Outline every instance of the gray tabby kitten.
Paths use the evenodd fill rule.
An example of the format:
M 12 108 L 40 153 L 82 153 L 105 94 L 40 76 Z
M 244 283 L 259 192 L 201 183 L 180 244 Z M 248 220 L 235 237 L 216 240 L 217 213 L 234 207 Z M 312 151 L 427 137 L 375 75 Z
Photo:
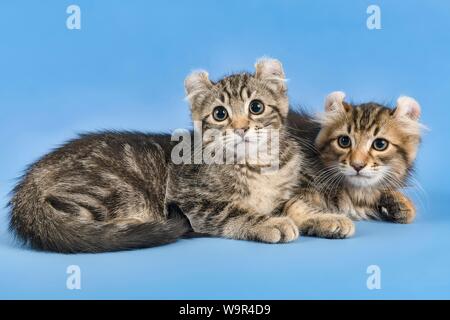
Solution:
M 14 190 L 11 202 L 11 229 L 25 242 L 38 249 L 62 252 L 102 252 L 147 247 L 169 243 L 194 231 L 202 234 L 275 243 L 295 240 L 304 227 L 319 235 L 336 233 L 336 224 L 345 218 L 326 214 L 303 221 L 299 216 L 308 206 L 299 199 L 293 198 L 299 185 L 302 168 L 302 154 L 296 139 L 291 137 L 284 125 L 288 111 L 288 101 L 283 70 L 280 62 L 268 59 L 257 62 L 255 74 L 244 73 L 228 76 L 217 82 L 209 81 L 207 72 L 197 72 L 190 75 L 185 82 L 193 118 L 199 130 L 213 129 L 221 134 L 213 139 L 206 134 L 202 135 L 202 152 L 218 145 L 232 150 L 241 145 L 259 147 L 260 131 L 270 129 L 278 132 L 280 143 L 276 156 L 279 169 L 265 172 L 268 159 L 236 154 L 235 163 L 218 164 L 214 163 L 173 163 L 172 145 L 168 136 L 128 132 L 107 132 L 84 135 L 60 147 L 32 165 Z

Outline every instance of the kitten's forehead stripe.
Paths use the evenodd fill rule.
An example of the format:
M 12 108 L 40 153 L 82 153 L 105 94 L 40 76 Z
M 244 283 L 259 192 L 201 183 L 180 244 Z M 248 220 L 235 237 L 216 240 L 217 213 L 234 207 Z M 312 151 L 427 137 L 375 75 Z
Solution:
M 225 95 L 222 91 L 219 96 L 220 101 L 225 104 L 226 102 L 226 100 Z
M 361 108 L 362 112 L 359 120 L 361 128 L 364 130 L 368 128 L 370 123 L 372 113 L 370 109 L 368 108 Z
M 378 134 L 380 130 L 380 126 L 390 117 L 391 109 L 375 104 L 364 104 L 360 105 L 352 106 L 352 110 L 350 113 L 350 118 L 347 124 L 347 132 L 350 134 L 353 130 L 360 133 L 363 132 L 371 131 L 373 127 L 377 126 L 374 135 Z
M 380 130 L 380 128 L 381 127 L 377 126 L 374 131 L 373 135 L 376 136 L 377 136 Z
M 375 110 L 372 115 L 372 119 L 371 123 L 368 127 L 368 131 L 369 130 L 373 127 L 379 124 L 381 117 L 383 113 L 383 108 L 379 107 L 378 106 Z M 375 135 L 378 133 L 379 129 L 379 127 L 378 126 L 375 130 L 376 133 L 373 134 Z
M 249 99 L 252 95 L 252 91 L 251 93 L 250 89 L 247 88 L 246 91 L 247 96 Z
M 230 89 L 230 92 L 227 86 L 224 86 L 223 88 L 223 92 L 227 95 L 228 99 L 228 103 L 229 103 L 232 97 L 232 93 Z
M 368 109 L 370 108 L 365 108 L 365 112 L 367 115 L 367 121 L 364 125 L 364 130 L 370 132 L 374 125 L 375 126 L 376 124 L 376 116 L 379 110 L 376 107 L 374 110 Z
M 245 91 L 249 97 L 250 96 L 249 91 L 247 85 L 250 79 L 250 74 L 240 74 L 236 75 L 229 76 L 223 79 L 218 82 L 218 86 L 219 90 L 221 90 L 227 95 L 229 100 L 233 99 L 239 99 L 243 101 L 248 97 L 243 96 Z
M 352 114 L 353 124 L 355 128 L 356 131 L 359 131 L 360 129 L 359 120 L 358 122 L 359 118 L 360 109 L 358 108 L 353 108 L 352 110 Z
M 246 99 L 243 94 L 244 90 L 248 89 L 247 88 L 243 82 L 241 85 L 241 87 L 239 91 L 239 95 L 242 101 L 246 100 Z

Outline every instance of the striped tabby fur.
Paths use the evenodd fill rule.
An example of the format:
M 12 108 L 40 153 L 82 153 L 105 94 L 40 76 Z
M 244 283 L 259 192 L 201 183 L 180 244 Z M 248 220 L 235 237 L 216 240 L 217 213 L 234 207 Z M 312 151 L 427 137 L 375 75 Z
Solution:
M 325 113 L 319 117 L 315 126 L 313 119 L 309 120 L 309 137 L 305 136 L 300 130 L 305 127 L 305 116 L 293 114 L 290 118 L 292 127 L 296 130 L 299 139 L 308 139 L 309 147 L 303 150 L 308 154 L 309 163 L 308 167 L 310 179 L 303 181 L 303 187 L 300 193 L 301 199 L 325 210 L 343 214 L 355 220 L 364 219 L 384 220 L 400 223 L 409 223 L 413 221 L 416 213 L 414 205 L 400 190 L 407 185 L 420 141 L 421 126 L 418 120 L 420 113 L 420 106 L 414 99 L 407 97 L 400 97 L 394 109 L 375 103 L 368 103 L 353 105 L 344 101 L 345 95 L 341 92 L 334 92 L 327 97 L 325 105 Z M 387 142 L 387 147 L 383 150 L 378 150 L 373 146 L 378 138 Z M 339 144 L 340 137 L 348 137 L 351 145 L 343 147 Z
M 197 130 L 215 129 L 222 133 L 231 128 L 235 135 L 254 137 L 263 128 L 277 129 L 280 135 L 279 170 L 267 174 L 262 172 L 265 163 L 243 160 L 236 164 L 173 164 L 172 159 L 173 146 L 168 136 L 130 132 L 107 132 L 83 135 L 48 154 L 31 166 L 14 190 L 10 204 L 11 214 L 10 227 L 21 240 L 37 249 L 69 253 L 78 252 L 102 252 L 147 247 L 169 243 L 192 232 L 236 239 L 254 240 L 275 243 L 295 240 L 303 229 L 308 227 L 308 234 L 333 237 L 343 237 L 353 234 L 353 225 L 348 218 L 327 213 L 304 220 L 302 213 L 315 210 L 297 197 L 303 169 L 303 152 L 297 140 L 284 126 L 288 112 L 288 101 L 281 62 L 267 59 L 257 62 L 255 74 L 244 73 L 228 76 L 217 82 L 210 81 L 206 72 L 195 72 L 186 79 L 186 89 Z M 216 106 L 222 106 L 228 110 L 229 118 L 222 122 L 215 121 L 213 115 Z M 257 115 L 249 113 L 249 103 L 256 99 L 265 106 L 264 112 Z M 204 146 L 212 143 L 203 135 Z

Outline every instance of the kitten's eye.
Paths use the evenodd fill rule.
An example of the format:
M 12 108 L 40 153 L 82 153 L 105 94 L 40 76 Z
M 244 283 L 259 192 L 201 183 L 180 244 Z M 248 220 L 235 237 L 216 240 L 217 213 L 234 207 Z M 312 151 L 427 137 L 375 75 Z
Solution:
M 390 143 L 386 140 L 381 138 L 376 138 L 378 139 L 375 139 L 372 145 L 373 148 L 378 151 L 382 151 L 386 150 L 389 144 Z
M 258 115 L 263 113 L 265 109 L 264 104 L 259 100 L 254 100 L 250 102 L 249 109 L 252 114 Z
M 351 145 L 351 140 L 349 136 L 347 136 L 343 135 L 343 136 L 338 137 L 338 143 L 341 148 L 349 148 Z
M 215 107 L 213 111 L 213 117 L 215 120 L 220 122 L 223 121 L 228 118 L 228 113 L 225 107 L 221 106 L 217 106 L 219 107 Z

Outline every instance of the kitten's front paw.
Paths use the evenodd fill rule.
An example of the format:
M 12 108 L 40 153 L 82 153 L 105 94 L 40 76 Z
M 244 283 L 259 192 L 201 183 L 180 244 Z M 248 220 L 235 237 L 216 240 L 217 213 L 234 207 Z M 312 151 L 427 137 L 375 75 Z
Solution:
M 270 243 L 280 243 L 289 242 L 295 240 L 299 237 L 299 232 L 297 227 L 291 219 L 287 217 L 273 217 L 253 227 L 249 232 L 249 238 L 255 240 Z
M 352 220 L 347 217 L 338 215 L 333 215 L 317 215 L 308 219 L 302 224 L 301 229 L 302 233 L 309 236 L 313 236 L 332 239 L 341 239 L 350 237 L 354 234 L 355 230 L 355 226 Z
M 413 222 L 415 218 L 416 214 L 416 210 L 411 200 L 410 200 L 401 193 L 398 192 L 394 194 L 383 195 L 380 201 L 379 205 L 378 210 L 382 218 L 387 221 L 391 221 L 397 223 L 408 224 Z

